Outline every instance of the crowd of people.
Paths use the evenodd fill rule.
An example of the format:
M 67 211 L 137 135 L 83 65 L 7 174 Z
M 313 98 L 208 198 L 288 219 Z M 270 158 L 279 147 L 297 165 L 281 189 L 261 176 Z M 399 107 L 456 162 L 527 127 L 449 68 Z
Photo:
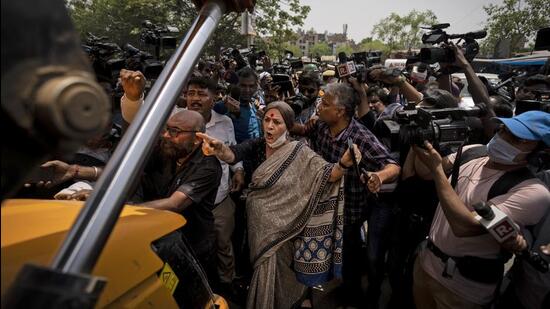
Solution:
M 429 109 L 465 107 L 459 93 L 464 83 L 448 74 L 431 74 L 425 64 L 411 64 L 408 74 L 393 74 L 381 66 L 370 67 L 366 81 L 352 76 L 337 78 L 335 70 L 308 64 L 291 78 L 291 91 L 282 91 L 268 58 L 262 59 L 262 70 L 248 66 L 237 69 L 236 60 L 213 61 L 201 60 L 190 78 L 168 121 L 128 203 L 178 213 L 187 219 L 183 232 L 215 291 L 248 308 L 312 308 L 313 288 L 337 280 L 336 303 L 344 308 L 379 308 L 383 280 L 388 277 L 391 288 L 390 308 L 550 308 L 550 273 L 535 269 L 523 252 L 536 252 L 547 264 L 550 259 L 550 175 L 544 155 L 550 154 L 550 114 L 543 111 L 530 111 L 514 116 L 515 102 L 502 99 L 480 78 L 458 48 L 453 48 L 457 60 L 452 65 L 464 71 L 473 101 L 484 106 L 485 113 L 477 118 L 482 125 L 482 143 L 443 150 L 433 141 L 401 146 L 407 150 L 394 153 L 384 131 L 384 120 L 395 120 L 407 106 Z M 86 200 L 114 148 L 111 131 L 83 146 L 71 162 L 49 161 L 42 166 L 53 171 L 51 177 L 36 184 L 50 189 L 40 194 L 59 199 Z M 146 78 L 140 71 L 121 70 L 120 81 L 124 94 L 120 101 L 121 135 L 144 103 Z M 499 243 L 475 215 L 474 204 L 485 201 L 512 219 L 519 232 Z M 550 91 L 550 76 L 538 74 L 526 78 L 516 91 L 516 100 L 534 99 Z M 516 258 L 510 271 L 504 267 L 514 253 Z M 366 290 L 361 282 L 365 272 L 368 282 Z

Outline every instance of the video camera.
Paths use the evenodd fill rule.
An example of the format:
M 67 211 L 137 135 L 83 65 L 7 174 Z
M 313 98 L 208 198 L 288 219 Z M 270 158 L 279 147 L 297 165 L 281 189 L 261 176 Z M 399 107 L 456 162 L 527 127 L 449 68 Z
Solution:
M 483 133 L 480 119 L 486 112 L 486 105 L 480 104 L 470 109 L 458 108 L 432 109 L 420 108 L 416 109 L 412 103 L 406 109 L 396 113 L 396 120 L 382 120 L 380 131 L 382 138 L 386 140 L 385 144 L 393 151 L 399 151 L 402 146 L 417 145 L 422 146 L 425 140 L 429 142 L 437 149 L 450 148 L 458 147 L 463 143 L 481 143 L 483 139 Z
M 146 44 L 151 45 L 155 47 L 155 55 L 157 59 L 159 59 L 161 50 L 165 48 L 175 48 L 177 44 L 177 39 L 176 35 L 179 31 L 178 28 L 171 26 L 160 26 L 153 24 L 150 20 L 145 20 L 142 24 L 142 28 L 140 32 L 140 41 Z
M 439 63 L 453 63 L 455 60 L 454 51 L 448 46 L 451 40 L 455 39 L 464 40 L 464 42 L 461 47 L 464 51 L 464 55 L 467 60 L 471 62 L 479 51 L 479 45 L 475 40 L 485 38 L 488 33 L 484 30 L 462 34 L 449 34 L 443 31 L 451 25 L 447 23 L 443 24 L 437 24 L 430 27 L 423 27 L 421 28 L 431 30 L 431 31 L 422 36 L 422 41 L 424 44 L 437 45 L 441 45 L 443 46 L 433 47 L 421 48 L 420 53 L 420 61 L 430 64 Z
M 530 90 L 536 94 L 536 98 L 533 100 L 522 100 L 516 101 L 516 105 L 515 114 L 518 115 L 525 112 L 535 110 L 550 113 L 550 91 L 536 90 Z
M 126 62 L 124 52 L 118 44 L 107 41 L 109 37 L 98 37 L 91 33 L 88 33 L 86 38 L 82 47 L 89 58 L 97 77 L 98 81 L 102 82 L 106 82 L 114 86 L 116 83 L 120 69 L 124 68 Z
M 150 20 L 145 20 L 142 24 L 142 28 L 140 34 L 140 39 L 143 43 L 155 46 L 161 46 L 171 48 L 175 48 L 177 43 L 177 37 L 170 34 L 175 34 L 179 32 L 178 28 L 171 26 L 160 26 L 153 24 Z
M 121 69 L 125 69 L 142 72 L 146 78 L 145 92 L 147 92 L 163 70 L 164 65 L 161 61 L 157 60 L 149 53 L 141 50 L 127 43 L 122 49 L 117 43 L 107 42 L 108 37 L 98 37 L 89 32 L 82 47 L 89 57 L 98 81 L 109 83 L 114 90 L 115 98 L 122 97 L 123 91 L 117 83 Z
M 252 47 L 243 49 L 235 48 L 227 48 L 221 52 L 222 60 L 223 61 L 230 59 L 235 61 L 237 64 L 236 71 L 248 66 L 256 70 L 257 61 L 265 56 L 266 56 L 266 52 L 262 50 L 263 51 L 257 51 L 254 45 L 250 45 Z
M 391 88 L 392 85 L 384 83 L 381 79 L 385 77 L 397 77 L 401 75 L 406 75 L 408 73 L 404 70 L 398 67 L 389 68 L 381 65 L 375 65 L 366 69 L 366 71 L 364 75 L 365 81 L 369 86 L 377 86 L 383 88 Z M 379 78 L 374 78 L 372 73 L 376 70 L 383 70 Z
M 302 60 L 298 58 L 294 57 L 294 55 L 291 51 L 287 50 L 285 50 L 285 58 L 281 59 L 279 63 L 273 65 L 273 73 L 276 74 L 280 74 L 291 75 L 297 70 L 301 69 L 304 65 Z

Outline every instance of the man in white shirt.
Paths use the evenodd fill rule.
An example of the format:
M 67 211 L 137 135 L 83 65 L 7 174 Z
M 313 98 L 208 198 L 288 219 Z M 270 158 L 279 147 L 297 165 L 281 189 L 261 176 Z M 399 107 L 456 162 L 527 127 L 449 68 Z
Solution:
M 241 162 L 231 166 L 221 160 L 222 170 L 222 177 L 215 201 L 216 206 L 213 211 L 215 219 L 215 227 L 217 234 L 218 260 L 218 272 L 220 276 L 220 281 L 223 286 L 231 283 L 235 275 L 235 265 L 231 238 L 234 228 L 235 221 L 234 217 L 235 211 L 235 204 L 229 196 L 229 192 L 237 192 L 241 190 L 244 184 L 244 170 Z M 212 109 L 216 95 L 216 84 L 211 80 L 201 77 L 197 77 L 189 79 L 186 96 L 187 100 L 187 109 L 199 112 L 207 122 L 206 127 L 206 134 L 224 142 L 227 146 L 236 144 L 233 122 L 229 117 L 218 113 Z M 229 168 L 233 173 L 232 181 L 230 180 L 229 173 Z

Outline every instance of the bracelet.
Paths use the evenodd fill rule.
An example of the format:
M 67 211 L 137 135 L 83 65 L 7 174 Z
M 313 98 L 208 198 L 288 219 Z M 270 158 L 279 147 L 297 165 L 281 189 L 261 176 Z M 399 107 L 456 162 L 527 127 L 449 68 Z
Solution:
M 79 169 L 79 165 L 75 164 L 73 165 L 75 170 L 74 173 L 72 177 L 74 179 L 78 179 Z
M 345 166 L 341 161 L 340 159 L 338 163 L 338 164 L 342 169 L 346 170 L 350 167 Z
M 98 168 L 95 166 L 93 166 L 94 172 L 94 179 L 97 179 L 98 175 Z

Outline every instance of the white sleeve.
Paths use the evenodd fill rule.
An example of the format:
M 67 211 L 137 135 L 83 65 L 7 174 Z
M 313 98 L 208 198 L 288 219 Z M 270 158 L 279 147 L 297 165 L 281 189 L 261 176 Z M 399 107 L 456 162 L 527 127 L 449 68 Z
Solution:
M 229 119 L 227 123 L 227 131 L 229 140 L 229 144 L 228 146 L 237 144 L 236 142 L 234 128 L 233 122 Z M 243 169 L 243 165 L 242 161 L 241 161 L 229 166 L 232 172 L 236 172 L 239 169 Z
M 121 99 L 121 111 L 123 119 L 127 122 L 130 123 L 132 122 L 135 116 L 140 108 L 143 104 L 144 100 L 143 99 L 143 94 L 142 96 L 139 100 L 135 101 L 131 100 L 126 97 L 126 95 L 123 95 Z

